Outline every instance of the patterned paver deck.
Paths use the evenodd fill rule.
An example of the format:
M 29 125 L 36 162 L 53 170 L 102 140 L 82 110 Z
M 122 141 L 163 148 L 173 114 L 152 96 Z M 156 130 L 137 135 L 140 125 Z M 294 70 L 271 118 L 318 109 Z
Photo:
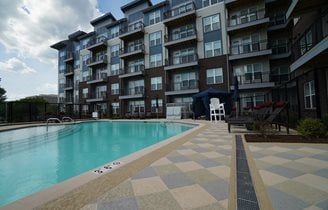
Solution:
M 173 151 L 142 170 L 116 187 L 108 191 L 96 200 L 98 201 L 87 205 L 81 209 L 166 209 L 170 210 L 179 209 L 228 209 L 230 165 L 233 135 L 227 133 L 225 124 L 221 123 L 211 126 L 207 129 Z

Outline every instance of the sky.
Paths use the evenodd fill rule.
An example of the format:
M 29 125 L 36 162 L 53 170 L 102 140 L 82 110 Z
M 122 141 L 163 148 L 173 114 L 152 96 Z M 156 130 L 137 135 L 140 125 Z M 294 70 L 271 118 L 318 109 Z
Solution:
M 78 30 L 89 32 L 93 30 L 90 21 L 110 11 L 118 20 L 124 16 L 119 7 L 132 1 L 133 0 L 28 0 L 0 0 L 0 7 L 0 87 L 4 88 L 7 92 L 7 100 L 15 100 L 29 96 L 44 94 L 58 94 L 57 50 L 50 48 L 51 45 L 67 38 L 68 35 Z M 162 0 L 152 0 L 153 5 Z

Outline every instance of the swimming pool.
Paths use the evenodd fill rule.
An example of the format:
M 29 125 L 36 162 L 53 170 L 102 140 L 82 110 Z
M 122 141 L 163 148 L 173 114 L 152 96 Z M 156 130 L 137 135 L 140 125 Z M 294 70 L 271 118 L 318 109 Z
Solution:
M 49 131 L 47 132 L 45 127 L 35 127 L 9 131 L 0 132 L 0 206 L 8 204 L 14 201 L 90 170 L 114 160 L 118 159 L 190 129 L 195 126 L 185 124 L 175 123 L 151 122 L 88 122 L 71 125 L 49 126 Z

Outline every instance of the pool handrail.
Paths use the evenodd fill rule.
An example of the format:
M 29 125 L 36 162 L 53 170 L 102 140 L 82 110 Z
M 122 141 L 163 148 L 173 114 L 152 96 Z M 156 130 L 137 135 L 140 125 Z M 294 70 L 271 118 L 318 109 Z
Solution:
M 56 118 L 48 118 L 46 122 L 46 129 L 48 132 L 48 127 L 49 121 L 58 121 L 59 123 L 63 123 L 62 122 L 60 119 Z
M 71 117 L 65 116 L 63 117 L 62 118 L 62 122 L 67 119 L 71 122 L 75 122 L 74 121 Z

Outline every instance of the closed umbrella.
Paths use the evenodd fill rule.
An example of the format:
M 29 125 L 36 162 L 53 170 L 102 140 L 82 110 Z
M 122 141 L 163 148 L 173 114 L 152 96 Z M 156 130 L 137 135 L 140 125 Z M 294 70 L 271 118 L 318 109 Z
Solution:
M 234 87 L 233 100 L 235 101 L 236 107 L 236 115 L 237 117 L 240 111 L 240 107 L 238 103 L 240 101 L 239 90 L 239 84 L 237 76 L 234 76 Z

